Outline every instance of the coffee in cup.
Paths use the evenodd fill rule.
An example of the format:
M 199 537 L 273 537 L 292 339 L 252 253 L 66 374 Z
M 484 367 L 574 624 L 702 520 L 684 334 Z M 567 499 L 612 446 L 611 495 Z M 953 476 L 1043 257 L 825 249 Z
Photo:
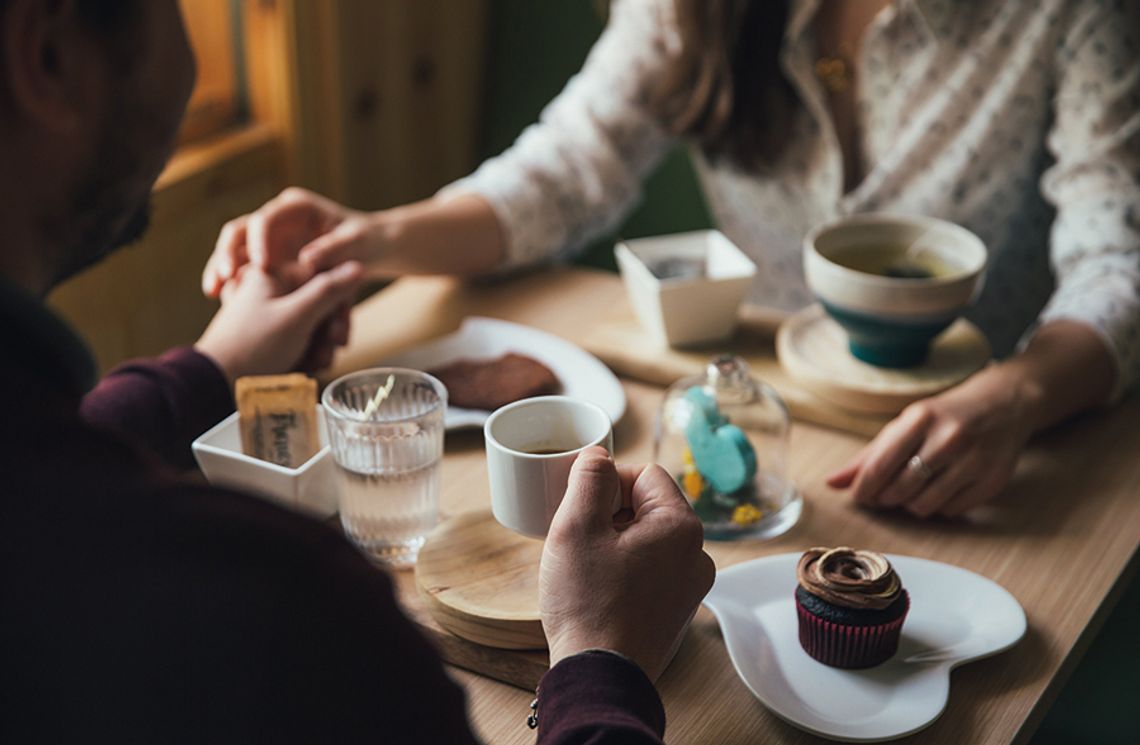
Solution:
M 565 396 L 547 396 L 521 400 L 498 409 L 485 421 L 484 430 L 493 514 L 498 522 L 511 530 L 533 537 L 544 537 L 565 493 L 571 467 L 581 451 L 591 446 L 601 446 L 612 452 L 613 448 L 611 423 L 607 414 L 595 404 Z M 620 494 L 616 494 L 615 513 L 620 507 Z

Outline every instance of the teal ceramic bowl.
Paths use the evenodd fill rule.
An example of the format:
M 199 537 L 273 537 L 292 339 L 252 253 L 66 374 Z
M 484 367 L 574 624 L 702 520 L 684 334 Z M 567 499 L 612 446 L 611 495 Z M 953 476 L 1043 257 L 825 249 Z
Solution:
M 920 365 L 927 356 L 931 342 L 969 307 L 981 289 L 987 258 L 985 246 L 977 236 L 960 226 L 936 218 L 882 214 L 850 216 L 811 231 L 804 242 L 805 277 L 809 288 L 830 315 L 847 333 L 850 351 L 856 358 L 880 367 L 902 368 Z

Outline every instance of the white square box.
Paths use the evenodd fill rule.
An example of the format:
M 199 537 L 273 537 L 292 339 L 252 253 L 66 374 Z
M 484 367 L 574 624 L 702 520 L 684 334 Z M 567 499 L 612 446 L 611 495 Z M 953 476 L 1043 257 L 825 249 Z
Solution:
M 328 443 L 327 429 L 323 413 L 319 405 L 317 411 L 319 436 L 321 447 L 308 461 L 296 468 L 287 468 L 246 455 L 242 453 L 238 413 L 234 413 L 197 438 L 192 444 L 192 450 L 200 468 L 211 484 L 265 497 L 291 509 L 320 518 L 327 518 L 335 514 L 338 508 L 338 487 L 335 471 L 336 467 Z
M 718 230 L 708 230 L 624 241 L 616 245 L 615 254 L 633 309 L 641 324 L 665 346 L 685 346 L 724 340 L 731 336 L 735 326 L 739 305 L 747 293 L 757 269 L 754 263 Z M 649 267 L 668 261 L 695 262 L 703 265 L 703 276 L 659 279 Z

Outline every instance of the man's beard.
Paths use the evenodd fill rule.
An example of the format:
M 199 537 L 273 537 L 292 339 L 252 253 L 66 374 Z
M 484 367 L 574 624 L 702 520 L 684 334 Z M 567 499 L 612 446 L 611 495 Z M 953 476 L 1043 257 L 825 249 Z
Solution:
M 102 261 L 118 249 L 138 241 L 145 233 L 149 226 L 151 207 L 149 198 L 138 207 L 122 228 L 117 229 L 113 226 L 122 222 L 118 219 L 104 219 L 85 230 L 74 248 L 67 254 L 53 285 L 58 285 L 69 278 Z
M 150 222 L 150 195 L 152 186 L 165 160 L 156 164 L 143 164 L 143 158 L 132 145 L 138 141 L 124 124 L 131 120 L 120 107 L 115 107 L 105 121 L 92 158 L 72 192 L 68 213 L 61 224 L 47 227 L 58 239 L 63 250 L 54 284 L 58 284 L 106 258 L 116 250 L 138 240 L 145 234 Z

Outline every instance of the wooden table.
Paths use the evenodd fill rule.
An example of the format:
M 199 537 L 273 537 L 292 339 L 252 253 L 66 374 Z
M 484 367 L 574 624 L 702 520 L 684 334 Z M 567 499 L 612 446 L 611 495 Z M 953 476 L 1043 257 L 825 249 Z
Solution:
M 944 561 L 987 576 L 1007 588 L 1025 608 L 1030 626 L 1027 635 L 1013 650 L 954 670 L 948 708 L 930 728 L 899 742 L 944 743 L 1006 743 L 1027 741 L 1135 570 L 1140 532 L 1140 397 L 1134 396 L 1113 411 L 1084 416 L 1036 440 L 1023 457 L 1012 482 L 995 504 L 977 511 L 965 522 L 928 522 L 861 511 L 823 484 L 824 473 L 846 461 L 863 443 L 856 437 L 802 424 L 793 426 L 789 470 L 805 499 L 806 513 L 788 534 L 770 543 L 709 543 L 705 546 L 719 567 L 770 554 L 798 551 L 814 545 L 854 545 Z M 337 360 L 334 374 L 374 364 L 381 356 L 455 329 L 465 315 L 487 315 L 525 323 L 576 341 L 626 300 L 617 276 L 582 270 L 562 270 L 496 284 L 467 284 L 447 278 L 404 278 L 361 304 L 354 313 L 353 343 Z M 699 744 L 826 742 L 779 721 L 754 698 L 733 671 L 712 613 L 700 610 L 679 653 L 657 685 L 667 708 L 669 742 Z M 453 671 L 469 695 L 470 716 L 485 742 L 501 744 L 534 742 L 524 720 L 532 694 L 461 670 Z M 490 506 L 480 432 L 449 434 L 443 472 L 442 509 L 446 515 Z M 615 432 L 619 460 L 644 461 L 651 457 L 651 427 L 661 389 L 623 380 L 630 406 Z M 415 604 L 410 571 L 397 577 L 410 605 Z

